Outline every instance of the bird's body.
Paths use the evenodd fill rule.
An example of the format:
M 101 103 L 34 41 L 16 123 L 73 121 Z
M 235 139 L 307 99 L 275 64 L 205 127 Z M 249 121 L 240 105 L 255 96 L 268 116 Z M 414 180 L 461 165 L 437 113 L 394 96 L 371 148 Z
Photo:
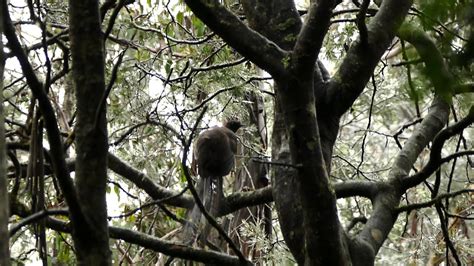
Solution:
M 235 133 L 241 126 L 240 121 L 231 120 L 223 127 L 214 127 L 202 132 L 198 137 L 194 145 L 194 156 L 197 163 L 198 171 L 200 178 L 196 186 L 198 194 L 206 210 L 215 215 L 219 207 L 221 198 L 224 197 L 222 190 L 222 177 L 228 175 L 234 166 L 235 159 L 235 155 L 237 148 L 237 137 Z M 185 226 L 184 233 L 184 241 L 188 244 L 194 242 L 196 234 L 197 226 L 205 224 L 205 221 L 201 221 L 201 211 L 197 205 L 195 205 L 189 216 L 190 223 Z M 205 226 L 206 227 L 202 232 L 201 239 L 205 242 L 209 231 L 209 226 Z M 215 181 L 215 192 L 212 188 L 213 181 Z M 214 193 L 218 196 L 213 198 Z
M 237 138 L 234 132 L 226 127 L 216 127 L 205 131 L 199 136 L 195 144 L 194 149 L 195 153 L 194 154 L 197 161 L 199 177 L 203 178 L 215 178 L 228 175 L 232 169 L 234 165 L 237 142 Z

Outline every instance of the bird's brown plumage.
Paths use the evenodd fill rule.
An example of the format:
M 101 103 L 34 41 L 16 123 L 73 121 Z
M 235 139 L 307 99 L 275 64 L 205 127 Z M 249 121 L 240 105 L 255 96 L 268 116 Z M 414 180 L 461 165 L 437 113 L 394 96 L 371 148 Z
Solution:
M 228 175 L 234 166 L 235 156 L 237 148 L 237 137 L 235 133 L 242 125 L 236 120 L 231 120 L 226 123 L 224 127 L 215 127 L 202 132 L 198 137 L 194 145 L 194 155 L 198 168 L 198 173 L 200 177 L 196 186 L 197 192 L 205 208 L 214 216 L 220 205 L 220 199 L 224 196 L 222 190 L 222 177 Z M 196 226 L 205 224 L 205 220 L 201 222 L 201 211 L 196 204 L 190 214 L 189 219 L 191 223 L 187 223 L 184 229 L 184 242 L 188 244 L 194 242 L 196 236 L 197 230 Z M 209 226 L 205 226 L 201 234 L 201 239 L 205 242 L 210 229 Z M 215 192 L 213 191 L 212 186 L 213 181 L 215 184 Z M 217 197 L 213 199 L 213 193 L 217 194 Z
M 194 149 L 198 167 L 198 172 L 201 178 L 215 178 L 224 176 L 229 174 L 234 165 L 234 157 L 236 152 L 237 142 L 237 137 L 233 131 L 226 127 L 216 127 L 207 130 L 200 134 L 195 144 Z

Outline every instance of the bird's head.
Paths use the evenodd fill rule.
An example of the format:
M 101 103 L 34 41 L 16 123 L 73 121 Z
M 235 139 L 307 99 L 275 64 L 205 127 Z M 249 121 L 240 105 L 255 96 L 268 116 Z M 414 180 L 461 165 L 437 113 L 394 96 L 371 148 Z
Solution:
M 231 118 L 225 122 L 224 126 L 234 132 L 238 132 L 236 131 L 244 125 L 236 118 Z

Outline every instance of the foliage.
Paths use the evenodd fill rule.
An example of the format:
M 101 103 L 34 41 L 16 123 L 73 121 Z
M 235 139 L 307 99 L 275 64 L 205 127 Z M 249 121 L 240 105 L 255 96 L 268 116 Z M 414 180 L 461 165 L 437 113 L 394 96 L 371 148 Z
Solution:
M 269 75 L 220 38 L 181 1 L 148 0 L 144 1 L 106 1 L 102 4 L 103 18 L 102 29 L 112 28 L 105 42 L 106 57 L 105 61 L 106 85 L 112 85 L 107 100 L 109 152 L 142 174 L 142 178 L 175 193 L 185 190 L 188 184 L 182 161 L 190 167 L 193 175 L 192 136 L 233 116 L 238 116 L 247 126 L 239 134 L 241 145 L 236 169 L 226 181 L 225 195 L 262 188 L 251 182 L 252 162 L 256 159 L 270 160 L 275 149 L 269 141 L 274 125 L 276 91 Z M 438 74 L 428 71 L 418 51 L 410 42 L 396 38 L 373 72 L 366 87 L 340 120 L 339 134 L 332 155 L 330 179 L 333 184 L 351 181 L 382 181 L 388 179 L 401 149 L 418 129 L 420 119 L 428 116 L 430 104 L 435 98 L 433 79 Z M 452 251 L 448 251 L 440 223 L 446 223 L 450 238 L 461 261 L 467 265 L 473 261 L 471 236 L 472 214 L 472 138 L 474 134 L 472 127 L 467 127 L 462 133 L 448 140 L 442 150 L 442 158 L 461 151 L 471 152 L 443 164 L 433 176 L 438 175 L 440 184 L 432 177 L 405 192 L 400 205 L 431 201 L 435 196 L 433 187 L 439 184 L 439 194 L 467 189 L 471 192 L 444 199 L 440 207 L 446 220 L 440 222 L 439 214 L 433 204 L 407 212 L 401 212 L 377 257 L 376 263 L 382 265 L 396 261 L 401 265 L 413 265 L 453 260 Z M 49 0 L 45 1 L 13 1 L 8 6 L 18 35 L 38 76 L 44 81 L 51 80 L 47 95 L 54 106 L 69 161 L 73 162 L 77 151 L 74 143 L 75 111 L 74 88 L 69 73 L 75 62 L 70 62 L 69 51 L 67 2 Z M 8 173 L 13 225 L 32 214 L 32 207 L 38 199 L 38 191 L 30 169 L 37 163 L 30 161 L 33 121 L 38 108 L 12 49 L 8 47 L 4 84 L 6 131 L 9 156 Z M 406 20 L 433 40 L 453 78 L 453 84 L 450 126 L 468 115 L 473 101 L 472 59 L 462 63 L 458 60 L 465 50 L 473 28 L 466 19 L 474 9 L 472 1 L 422 0 L 415 2 Z M 143 233 L 164 240 L 179 242 L 182 223 L 191 197 L 176 196 L 181 200 L 179 204 L 164 204 L 120 166 L 110 163 L 110 158 L 107 197 L 109 225 Z M 270 222 L 263 214 L 266 207 L 246 205 L 243 209 L 220 218 L 232 238 L 249 258 L 265 265 L 291 265 L 297 262 L 285 244 L 274 206 Z M 336 8 L 319 57 L 332 76 L 338 71 L 351 47 L 359 42 L 359 30 L 355 22 L 359 8 L 353 2 L 343 1 Z M 144 265 L 163 264 L 173 257 L 142 244 L 115 237 L 111 242 L 112 262 Z M 13 261 L 27 264 L 39 258 L 39 238 L 41 227 L 32 223 L 10 238 Z M 62 228 L 52 227 L 46 230 L 48 260 L 52 263 L 75 264 L 71 237 Z M 44 169 L 44 208 L 49 209 L 64 209 L 66 205 L 52 170 L 48 139 L 44 133 L 45 164 Z M 347 227 L 358 217 L 369 218 L 374 210 L 370 200 L 365 197 L 356 196 L 337 200 L 338 214 L 343 226 Z M 430 147 L 425 147 L 413 165 L 410 176 L 418 172 L 430 161 Z M 245 21 L 240 1 L 219 1 Z M 379 7 L 372 2 L 365 21 L 370 22 Z M 347 230 L 352 236 L 364 230 L 360 222 Z M 230 249 L 216 236 L 216 244 L 225 254 Z M 263 128 L 256 119 L 255 114 L 264 115 Z M 53 216 L 62 221 L 69 221 L 65 215 Z M 272 223 L 270 232 L 265 229 L 266 223 Z M 263 105 L 256 108 L 257 98 Z M 187 158 L 182 158 L 185 151 L 189 153 Z M 241 214 L 249 208 L 248 216 Z M 206 113 L 199 122 L 202 110 Z M 467 90 L 459 91 L 466 84 Z

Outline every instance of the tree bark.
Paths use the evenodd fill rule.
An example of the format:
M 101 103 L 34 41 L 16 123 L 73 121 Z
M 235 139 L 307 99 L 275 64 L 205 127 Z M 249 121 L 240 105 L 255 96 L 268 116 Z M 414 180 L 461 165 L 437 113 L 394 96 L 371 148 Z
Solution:
M 6 266 L 10 265 L 9 244 L 8 226 L 9 214 L 9 210 L 6 169 L 6 154 L 5 131 L 3 100 L 3 93 L 0 93 L 0 265 L 4 265 Z M 0 88 L 3 92 L 4 57 L 3 48 L 3 42 L 0 42 Z M 3 5 L 0 5 L 0 36 L 3 35 L 3 14 Z
M 299 264 L 314 265 L 343 265 L 350 264 L 349 250 L 350 246 L 358 243 L 347 238 L 340 224 L 336 207 L 336 197 L 329 179 L 332 149 L 337 135 L 339 120 L 362 92 L 380 58 L 391 42 L 411 5 L 411 1 L 384 1 L 376 15 L 365 28 L 359 41 L 354 42 L 335 77 L 330 80 L 327 72 L 317 60 L 318 55 L 329 26 L 332 10 L 340 1 L 323 0 L 312 2 L 303 25 L 293 2 L 282 0 L 269 4 L 259 0 L 247 0 L 242 2 L 251 30 L 216 1 L 211 0 L 185 1 L 199 18 L 240 53 L 271 74 L 275 81 L 275 92 L 277 96 L 272 153 L 272 160 L 282 164 L 287 162 L 288 166 L 275 169 L 273 177 L 273 194 L 285 240 Z M 374 252 L 363 243 L 357 246 L 365 250 L 364 264 L 373 264 Z M 248 36 L 248 38 L 236 38 L 236 36 Z M 357 257 L 356 253 L 351 252 L 352 257 Z M 264 51 L 256 47 L 266 47 Z
M 78 196 L 85 218 L 85 224 L 76 226 L 73 231 L 73 236 L 75 243 L 77 259 L 80 265 L 111 265 L 111 253 L 109 249 L 109 237 L 107 224 L 106 191 L 107 169 L 107 153 L 108 147 L 105 103 L 104 44 L 99 11 L 99 4 L 97 0 L 78 1 L 70 0 L 69 7 L 71 51 L 73 64 L 72 72 L 76 98 L 77 112 L 77 121 L 75 129 L 76 140 L 75 138 L 77 156 L 75 168 L 75 182 Z

